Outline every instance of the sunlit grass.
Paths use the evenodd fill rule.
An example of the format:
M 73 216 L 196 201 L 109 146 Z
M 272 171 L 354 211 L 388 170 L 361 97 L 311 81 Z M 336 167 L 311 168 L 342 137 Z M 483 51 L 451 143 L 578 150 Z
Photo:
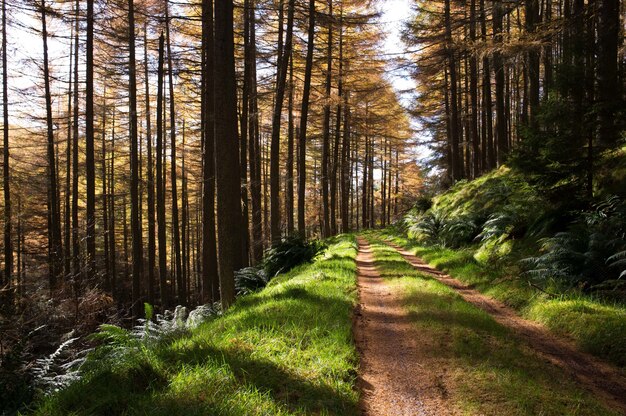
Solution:
M 353 236 L 341 236 L 332 241 L 326 255 L 311 265 L 304 265 L 276 278 L 261 292 L 241 298 L 224 316 L 203 324 L 189 334 L 163 346 L 138 353 L 129 363 L 98 371 L 41 403 L 35 414 L 44 415 L 228 415 L 357 414 L 358 394 L 354 388 L 358 358 L 352 341 L 351 324 L 352 310 L 356 302 L 355 267 L 356 245 Z
M 592 396 L 578 387 L 560 370 L 538 357 L 506 328 L 497 323 L 489 314 L 466 302 L 453 290 L 424 273 L 417 271 L 394 250 L 373 234 L 369 234 L 377 267 L 384 279 L 403 294 L 403 303 L 417 328 L 420 339 L 425 340 L 424 363 L 438 363 L 429 370 L 442 375 L 447 385 L 448 398 L 462 413 L 495 415 L 614 415 Z
M 542 323 L 555 332 L 574 340 L 581 349 L 611 362 L 626 369 L 626 306 L 580 293 L 558 293 L 558 287 L 549 295 L 531 287 L 522 279 L 510 273 L 517 273 L 516 268 L 499 265 L 479 264 L 473 257 L 471 248 L 454 250 L 449 248 L 419 246 L 404 237 L 385 232 L 384 238 L 406 248 L 431 265 L 451 275 L 485 294 L 501 301 L 517 310 L 522 316 Z

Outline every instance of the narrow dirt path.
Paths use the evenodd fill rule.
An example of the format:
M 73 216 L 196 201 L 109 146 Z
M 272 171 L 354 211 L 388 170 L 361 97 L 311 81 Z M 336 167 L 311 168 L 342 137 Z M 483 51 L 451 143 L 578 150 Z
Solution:
M 490 314 L 498 323 L 510 329 L 535 350 L 540 356 L 561 368 L 582 385 L 600 397 L 610 406 L 626 415 L 626 378 L 620 370 L 586 353 L 580 352 L 572 342 L 554 335 L 546 328 L 538 323 L 521 318 L 515 311 L 498 301 L 488 297 L 473 289 L 458 280 L 435 269 L 408 251 L 394 244 L 387 242 L 390 246 L 394 248 L 415 268 L 430 275 L 458 292 L 464 300 L 476 306 Z
M 457 414 L 446 401 L 447 392 L 446 386 L 442 384 L 442 366 L 433 359 L 431 354 L 422 353 L 432 347 L 427 339 L 420 339 L 419 334 L 410 320 L 406 310 L 401 306 L 401 296 L 391 291 L 389 286 L 380 276 L 374 265 L 373 254 L 366 239 L 358 238 L 359 250 L 357 258 L 359 298 L 360 304 L 357 310 L 354 324 L 356 344 L 361 356 L 361 364 L 358 384 L 362 392 L 361 405 L 364 414 L 368 416 L 425 415 L 440 416 Z

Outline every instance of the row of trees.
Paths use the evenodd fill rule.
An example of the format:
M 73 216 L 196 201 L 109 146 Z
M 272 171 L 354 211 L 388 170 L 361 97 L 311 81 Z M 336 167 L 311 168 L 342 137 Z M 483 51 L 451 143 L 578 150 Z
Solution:
M 253 1 L 204 0 L 200 3 L 170 3 L 166 0 L 91 0 L 60 3 L 26 0 L 18 3 L 3 1 L 4 266 L 0 285 L 6 307 L 46 291 L 56 300 L 70 299 L 78 317 L 89 307 L 84 301 L 95 293 L 104 293 L 121 306 L 132 305 L 134 317 L 141 315 L 144 301 L 163 307 L 221 301 L 226 308 L 234 299 L 234 271 L 261 260 L 264 249 L 287 234 L 331 236 L 339 232 L 386 224 L 407 206 L 406 191 L 419 185 L 419 177 L 411 161 L 409 120 L 389 82 L 383 76 L 387 63 L 378 55 L 383 35 L 373 7 L 355 0 Z M 22 30 L 39 36 L 42 55 L 24 50 L 16 34 Z M 17 82 L 20 65 L 30 65 L 32 84 L 28 89 Z M 8 13 L 22 17 L 12 27 L 5 24 Z M 12 46 L 30 59 L 19 62 Z
M 620 133 L 624 128 L 624 97 L 625 67 L 623 48 L 625 14 L 620 0 L 527 0 L 516 2 L 477 0 L 446 0 L 434 2 L 415 2 L 415 17 L 407 27 L 406 40 L 420 49 L 415 76 L 419 83 L 419 96 L 414 110 L 432 133 L 433 145 L 439 165 L 445 168 L 447 183 L 478 176 L 510 159 L 519 166 L 540 177 L 545 185 L 556 189 L 567 183 L 566 190 L 589 200 L 594 192 L 595 175 L 602 167 L 601 158 L 621 145 Z

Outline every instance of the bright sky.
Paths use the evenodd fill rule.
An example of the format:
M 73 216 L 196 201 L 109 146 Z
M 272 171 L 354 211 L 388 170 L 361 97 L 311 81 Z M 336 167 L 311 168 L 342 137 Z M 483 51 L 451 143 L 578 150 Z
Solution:
M 412 15 L 410 4 L 410 0 L 388 0 L 383 2 L 381 7 L 382 15 L 381 21 L 385 23 L 386 29 L 388 34 L 384 44 L 385 49 L 384 53 L 396 55 L 399 59 L 406 50 L 406 46 L 401 38 L 401 33 L 407 19 Z M 415 90 L 415 82 L 405 70 L 400 70 L 394 65 L 387 74 L 398 92 L 405 90 Z M 404 105 L 408 104 L 404 96 Z

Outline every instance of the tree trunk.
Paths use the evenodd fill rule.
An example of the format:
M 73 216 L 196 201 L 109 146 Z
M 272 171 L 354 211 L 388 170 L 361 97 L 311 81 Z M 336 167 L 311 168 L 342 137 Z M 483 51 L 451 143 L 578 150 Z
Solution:
M 462 166 L 464 162 L 460 153 L 459 143 L 460 139 L 459 130 L 460 121 L 458 112 L 457 73 L 455 52 L 452 43 L 452 35 L 450 11 L 450 0 L 445 0 L 444 9 L 444 13 L 446 37 L 446 53 L 450 80 L 449 84 L 450 88 L 450 128 L 449 126 L 450 133 L 449 142 L 450 140 L 451 172 L 451 177 L 453 182 L 462 179 L 464 175 Z
M 135 41 L 134 0 L 129 0 L 128 5 L 129 39 L 129 108 L 130 118 L 129 122 L 131 154 L 131 182 L 130 186 L 131 208 L 132 252 L 133 263 L 132 266 L 132 293 L 133 315 L 136 318 L 141 317 L 143 308 L 141 293 L 141 283 L 143 263 L 142 228 L 139 219 L 139 168 L 138 164 L 139 158 L 138 152 L 137 113 L 137 99 L 135 49 Z
M 341 157 L 341 210 L 342 232 L 347 233 L 351 231 L 351 226 L 349 205 L 351 192 L 351 172 L 350 149 L 350 119 L 349 96 L 349 92 L 346 90 L 344 100 L 344 118 L 343 137 Z
M 145 93 L 146 129 L 147 172 L 147 194 L 148 236 L 148 264 L 147 285 L 148 293 L 147 295 L 148 303 L 154 306 L 155 298 L 155 272 L 156 250 L 155 232 L 154 167 L 152 143 L 150 93 L 148 63 L 147 32 L 147 19 L 144 25 L 144 71 Z
M 78 283 L 81 279 L 80 237 L 79 232 L 79 209 L 78 205 L 79 191 L 79 167 L 78 163 L 79 159 L 79 84 L 78 71 L 79 61 L 78 57 L 79 51 L 79 19 L 77 18 L 75 22 L 74 45 L 74 86 L 73 97 L 74 101 L 73 110 L 73 125 L 72 164 L 73 168 L 72 173 L 72 268 L 72 279 L 74 283 L 74 288 L 78 289 Z M 79 0 L 76 0 L 76 16 L 79 16 Z
M 91 280 L 94 276 L 95 272 L 96 243 L 95 238 L 95 225 L 96 221 L 95 210 L 95 149 L 94 144 L 95 140 L 94 127 L 94 93 L 93 70 L 93 50 L 94 46 L 93 42 L 94 30 L 94 0 L 87 0 L 87 23 L 86 46 L 86 100 L 85 98 L 86 112 L 85 148 L 86 156 L 85 164 L 86 174 L 86 223 L 87 221 L 86 238 L 87 255 L 86 274 L 87 278 Z
M 46 13 L 47 15 L 45 0 L 42 0 L 41 5 L 43 49 L 44 60 L 43 65 L 45 90 L 47 133 L 48 182 L 48 197 L 47 201 L 48 217 L 48 245 L 49 287 L 52 292 L 56 287 L 61 269 L 60 258 L 62 255 L 60 222 L 60 216 L 58 210 L 59 205 L 57 199 L 58 195 L 54 139 L 52 112 L 52 101 L 50 87 L 49 71 L 48 48 L 48 38 L 46 22 Z
M 214 146 L 214 92 L 213 20 L 213 0 L 203 0 L 202 7 L 202 40 L 203 44 L 202 91 L 202 97 L 203 111 L 202 115 L 203 131 L 203 167 L 202 204 L 203 208 L 202 217 L 202 301 L 213 303 L 219 299 L 219 288 L 217 266 L 215 215 L 215 169 Z
M 104 93 L 104 101 L 102 111 L 101 154 L 101 171 L 102 193 L 103 226 L 104 248 L 105 283 L 105 289 L 109 292 L 111 291 L 110 270 L 110 261 L 109 244 L 108 240 L 110 237 L 108 231 L 108 211 L 107 186 L 106 163 L 106 112 L 107 108 L 106 103 L 106 87 Z
M 620 0 L 598 0 L 597 49 L 597 97 L 598 119 L 598 144 L 605 148 L 615 146 L 619 137 L 619 129 L 615 122 L 615 114 L 623 104 L 619 79 L 618 64 L 618 56 L 620 25 Z
M 156 159 L 156 204 L 158 243 L 159 263 L 159 271 L 160 293 L 162 307 L 165 308 L 170 305 L 170 298 L 169 289 L 167 281 L 167 259 L 166 236 L 165 194 L 164 179 L 163 156 L 164 152 L 163 147 L 163 137 L 164 133 L 163 122 L 163 103 L 164 99 L 163 94 L 164 72 L 164 36 L 162 32 L 159 39 L 158 74 L 157 101 L 156 120 L 157 126 L 156 149 L 155 159 Z
M 285 199 L 285 208 L 287 227 L 287 234 L 292 235 L 294 231 L 294 187 L 293 189 L 294 181 L 293 171 L 294 165 L 294 120 L 293 113 L 294 91 L 293 62 L 293 53 L 291 53 L 289 57 L 289 85 L 288 108 L 288 135 L 285 186 L 286 184 Z
M 3 74 L 2 78 L 3 92 L 3 164 L 4 208 L 4 261 L 5 265 L 4 272 L 4 283 L 0 278 L 0 287 L 4 285 L 11 286 L 13 267 L 12 221 L 11 206 L 10 183 L 9 126 L 8 105 L 8 88 L 7 65 L 7 43 L 6 20 L 6 0 L 2 0 L 2 32 L 3 36 L 2 43 L 2 66 Z
M 337 92 L 339 99 L 336 110 L 335 141 L 334 139 L 332 166 L 332 171 L 330 179 L 330 226 L 332 235 L 337 235 L 337 221 L 336 217 L 337 205 L 337 186 L 339 163 L 339 150 L 341 143 L 341 124 L 342 112 L 343 86 L 343 5 L 340 10 L 339 27 L 339 66 Z
M 478 67 L 477 56 L 474 52 L 470 57 L 470 99 L 471 105 L 470 128 L 470 139 L 472 144 L 473 156 L 473 173 L 474 177 L 478 177 L 481 173 L 482 163 L 481 149 L 479 145 L 480 140 L 478 128 Z M 470 39 L 473 45 L 476 41 L 476 0 L 471 0 L 470 5 Z
M 167 44 L 166 43 L 167 51 L 168 75 L 170 114 L 170 136 L 171 184 L 172 206 L 172 242 L 174 254 L 174 260 L 178 302 L 180 304 L 185 305 L 186 296 L 182 271 L 181 246 L 177 184 L 176 127 L 175 98 L 173 80 L 173 71 L 171 47 L 169 9 L 169 0 L 166 0 L 165 16 L 165 20 Z
M 502 55 L 500 51 L 496 49 L 493 55 L 495 82 L 496 114 L 496 142 L 497 146 L 496 153 L 498 166 L 503 164 L 508 153 L 508 146 L 507 123 L 505 103 L 505 73 Z M 501 45 L 503 41 L 502 36 L 503 5 L 499 2 L 494 2 L 493 7 L 493 35 L 496 46 Z
M 306 138 L 310 91 L 311 85 L 311 78 L 313 59 L 315 28 L 315 0 L 309 0 L 309 20 L 305 74 L 303 90 L 299 135 L 298 180 L 298 230 L 302 236 L 306 236 L 305 211 L 306 164 Z
M 289 0 L 288 11 L 287 28 L 284 49 L 279 51 L 277 73 L 276 92 L 272 122 L 272 130 L 270 156 L 270 204 L 271 208 L 270 223 L 270 234 L 272 242 L 279 241 L 281 236 L 281 229 L 280 184 L 280 133 L 282 110 L 284 98 L 287 74 L 289 65 L 289 58 L 291 55 L 292 43 L 295 0 Z
M 234 284 L 234 272 L 241 266 L 241 213 L 240 194 L 232 190 L 239 188 L 239 153 L 237 135 L 237 97 L 234 58 L 233 19 L 233 0 L 217 0 L 215 4 L 215 69 L 214 82 L 216 102 L 215 109 L 215 147 L 217 198 L 218 250 L 218 262 L 222 308 L 227 309 L 233 302 L 235 297 Z
M 328 0 L 329 14 L 326 63 L 325 86 L 325 97 L 322 134 L 323 134 L 322 149 L 321 171 L 322 193 L 323 225 L 322 236 L 325 238 L 329 237 L 331 232 L 330 221 L 329 182 L 330 136 L 330 102 L 332 66 L 332 36 L 333 32 L 332 25 L 332 0 Z
M 253 0 L 249 0 L 247 17 L 249 38 L 247 54 L 246 55 L 246 64 L 249 68 L 249 88 L 250 92 L 249 103 L 249 117 L 248 126 L 250 143 L 248 147 L 249 155 L 249 164 L 251 191 L 252 219 L 252 255 L 253 263 L 257 264 L 261 261 L 263 254 L 263 237 L 261 191 L 261 168 L 260 145 L 258 114 L 257 84 L 256 77 L 256 49 L 255 8 Z

